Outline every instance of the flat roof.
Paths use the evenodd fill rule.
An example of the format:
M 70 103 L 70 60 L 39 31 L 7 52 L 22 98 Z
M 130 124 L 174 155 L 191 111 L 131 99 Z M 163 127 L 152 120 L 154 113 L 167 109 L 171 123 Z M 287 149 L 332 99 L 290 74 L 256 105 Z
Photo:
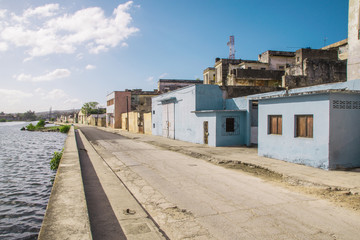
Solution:
M 344 88 L 342 89 L 332 89 L 313 91 L 303 92 L 291 93 L 287 93 L 275 95 L 265 96 L 261 97 L 261 96 L 256 99 L 259 100 L 264 100 L 278 98 L 292 97 L 299 96 L 317 95 L 322 94 L 338 93 L 347 94 L 360 94 L 360 91 L 358 90 L 347 90 Z
M 159 79 L 159 82 L 167 82 L 182 83 L 199 83 L 204 81 L 202 80 L 191 80 L 175 79 Z
M 223 112 L 244 112 L 248 110 L 201 110 L 199 111 L 191 111 L 191 113 L 208 113 Z

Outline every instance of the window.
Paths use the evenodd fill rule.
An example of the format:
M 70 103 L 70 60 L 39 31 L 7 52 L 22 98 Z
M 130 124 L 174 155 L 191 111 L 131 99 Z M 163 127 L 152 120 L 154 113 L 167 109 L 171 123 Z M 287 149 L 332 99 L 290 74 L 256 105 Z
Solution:
M 155 128 L 155 123 L 153 123 L 153 128 Z
M 282 135 L 282 116 L 280 115 L 271 115 L 269 116 L 268 117 L 268 134 L 273 134 Z
M 297 57 L 296 60 L 298 63 L 300 61 L 300 57 Z
M 266 70 L 266 68 L 261 68 L 261 70 Z
M 153 115 L 155 115 L 155 110 L 153 110 Z
M 247 68 L 251 70 L 252 68 L 253 67 L 249 67 Z
M 295 137 L 300 137 L 313 138 L 313 115 L 296 115 L 295 118 L 295 129 L 296 127 L 295 133 Z
M 113 105 L 114 103 L 114 99 L 109 100 L 107 102 L 107 106 Z
M 279 70 L 284 70 L 284 66 L 279 66 Z
M 233 118 L 226 118 L 226 132 L 234 132 L 235 130 L 235 119 Z

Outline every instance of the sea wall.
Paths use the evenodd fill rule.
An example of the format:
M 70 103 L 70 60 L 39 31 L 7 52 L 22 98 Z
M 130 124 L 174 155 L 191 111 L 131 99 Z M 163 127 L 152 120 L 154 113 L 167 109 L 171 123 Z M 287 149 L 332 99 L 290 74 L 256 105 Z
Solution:
M 81 173 L 80 164 L 77 146 L 75 138 L 75 133 L 73 125 L 69 132 L 65 143 L 64 152 L 57 172 L 44 218 L 38 238 L 39 240 L 46 239 L 92 239 L 89 219 Z

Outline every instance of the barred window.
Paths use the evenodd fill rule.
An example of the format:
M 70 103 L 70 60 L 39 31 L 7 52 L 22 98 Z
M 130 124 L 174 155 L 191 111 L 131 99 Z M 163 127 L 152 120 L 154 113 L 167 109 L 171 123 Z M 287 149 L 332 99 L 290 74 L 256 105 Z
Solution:
M 235 130 L 235 119 L 233 118 L 226 118 L 226 132 L 234 132 Z

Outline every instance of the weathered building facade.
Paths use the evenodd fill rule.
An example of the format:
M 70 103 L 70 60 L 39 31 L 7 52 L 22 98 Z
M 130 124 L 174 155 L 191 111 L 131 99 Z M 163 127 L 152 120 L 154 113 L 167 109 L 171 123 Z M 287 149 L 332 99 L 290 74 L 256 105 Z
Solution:
M 215 84 L 215 68 L 211 67 L 208 68 L 203 71 L 203 84 Z
M 215 69 L 215 84 L 221 86 L 226 86 L 227 84 L 227 78 L 229 73 L 230 65 L 236 65 L 241 63 L 241 59 L 224 59 L 216 58 L 214 67 Z
M 258 62 L 268 64 L 269 70 L 280 70 L 284 71 L 286 67 L 294 64 L 295 60 L 294 58 L 295 54 L 294 52 L 282 51 L 277 51 L 269 50 L 258 55 Z
M 261 70 L 249 68 L 246 69 L 238 68 L 234 69 L 229 73 L 227 81 L 227 86 L 263 86 L 270 87 L 268 86 L 276 87 L 280 87 L 282 83 L 282 77 L 284 73 L 284 71 L 274 70 L 265 70 L 259 69 Z
M 321 49 L 308 49 L 300 49 L 296 51 L 295 58 L 295 64 L 288 67 L 287 68 L 282 80 L 282 86 L 289 88 L 303 87 L 329 83 L 336 82 L 342 82 L 346 81 L 346 60 L 339 60 L 338 50 L 334 49 L 329 49 L 325 50 Z
M 134 90 L 116 91 L 110 93 L 107 97 L 106 120 L 106 126 L 114 128 L 123 128 L 121 119 L 123 114 L 127 114 L 134 111 L 140 113 L 151 112 L 151 98 L 159 94 L 158 90 L 150 91 L 143 91 L 140 89 L 132 89 Z M 126 129 L 128 129 L 128 124 L 126 124 Z M 125 117 L 128 119 L 128 116 Z
M 203 84 L 203 81 L 201 80 L 189 80 L 171 79 L 159 79 L 158 84 L 158 90 L 159 92 L 164 93 L 188 86 L 190 85 Z

